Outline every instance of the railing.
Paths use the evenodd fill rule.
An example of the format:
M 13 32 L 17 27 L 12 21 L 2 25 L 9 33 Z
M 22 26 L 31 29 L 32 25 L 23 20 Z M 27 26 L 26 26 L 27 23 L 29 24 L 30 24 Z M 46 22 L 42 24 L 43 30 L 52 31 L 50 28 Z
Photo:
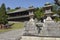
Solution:
M 29 15 L 25 15 L 21 16 L 9 17 L 6 19 L 11 19 L 18 18 L 29 17 Z

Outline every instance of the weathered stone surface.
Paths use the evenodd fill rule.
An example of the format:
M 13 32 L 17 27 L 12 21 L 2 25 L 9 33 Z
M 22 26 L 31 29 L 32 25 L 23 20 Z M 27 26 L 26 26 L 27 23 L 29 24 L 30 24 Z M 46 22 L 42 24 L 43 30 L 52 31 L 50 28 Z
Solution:
M 40 35 L 43 36 L 60 36 L 60 25 L 59 27 L 60 23 L 59 25 L 58 23 L 53 21 L 54 20 L 48 20 L 50 19 L 46 20 L 45 21 L 42 28 Z
M 36 35 L 38 32 L 37 28 L 33 19 L 33 18 L 29 20 L 26 24 L 25 31 L 25 35 Z

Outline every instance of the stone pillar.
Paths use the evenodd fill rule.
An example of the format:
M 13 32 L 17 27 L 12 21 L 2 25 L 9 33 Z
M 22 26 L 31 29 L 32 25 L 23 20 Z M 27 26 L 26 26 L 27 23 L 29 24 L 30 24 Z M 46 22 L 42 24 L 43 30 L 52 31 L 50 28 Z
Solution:
M 38 33 L 37 28 L 35 24 L 35 20 L 33 18 L 34 16 L 33 11 L 29 11 L 30 19 L 27 23 L 25 29 L 25 35 L 36 35 Z
M 43 27 L 40 34 L 42 36 L 59 36 L 60 32 L 59 34 L 59 30 L 56 23 L 52 20 L 51 16 L 53 15 L 52 9 L 52 5 L 51 5 L 48 3 L 46 3 L 45 7 L 44 5 L 45 12 L 45 16 L 47 16 L 46 20 L 45 18 L 44 20 Z
M 34 15 L 32 10 L 30 11 L 29 12 L 30 17 L 29 15 L 30 18 L 29 23 L 30 21 L 32 25 L 33 24 L 35 23 L 33 17 L 34 19 Z
M 29 15 L 34 15 L 33 12 L 34 11 L 29 11 Z

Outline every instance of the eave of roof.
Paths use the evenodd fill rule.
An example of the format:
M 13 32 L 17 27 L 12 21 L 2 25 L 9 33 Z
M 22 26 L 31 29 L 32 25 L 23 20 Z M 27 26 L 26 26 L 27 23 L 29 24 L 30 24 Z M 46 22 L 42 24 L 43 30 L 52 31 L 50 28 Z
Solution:
M 31 15 L 23 15 L 25 16 L 21 16 L 9 17 L 6 19 L 11 19 L 22 18 L 29 17 Z
M 42 8 L 48 7 L 52 7 L 52 5 L 47 5 L 49 6 L 45 6 Z
M 57 14 L 52 15 L 55 16 L 59 17 L 59 15 Z
M 35 9 L 36 8 L 27 8 L 29 9 L 23 8 L 21 8 L 12 12 L 7 12 L 7 14 L 9 14 L 19 12 L 27 11 Z

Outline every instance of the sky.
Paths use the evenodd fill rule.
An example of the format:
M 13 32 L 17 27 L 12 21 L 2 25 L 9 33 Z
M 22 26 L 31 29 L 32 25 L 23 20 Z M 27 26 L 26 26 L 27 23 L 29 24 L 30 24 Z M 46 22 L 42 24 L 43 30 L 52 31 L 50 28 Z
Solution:
M 40 7 L 45 6 L 43 5 L 47 2 L 52 3 L 55 1 L 53 0 L 0 0 L 0 7 L 2 3 L 5 3 L 7 9 L 7 7 L 11 7 L 9 8 L 21 7 L 28 8 L 29 6 Z

